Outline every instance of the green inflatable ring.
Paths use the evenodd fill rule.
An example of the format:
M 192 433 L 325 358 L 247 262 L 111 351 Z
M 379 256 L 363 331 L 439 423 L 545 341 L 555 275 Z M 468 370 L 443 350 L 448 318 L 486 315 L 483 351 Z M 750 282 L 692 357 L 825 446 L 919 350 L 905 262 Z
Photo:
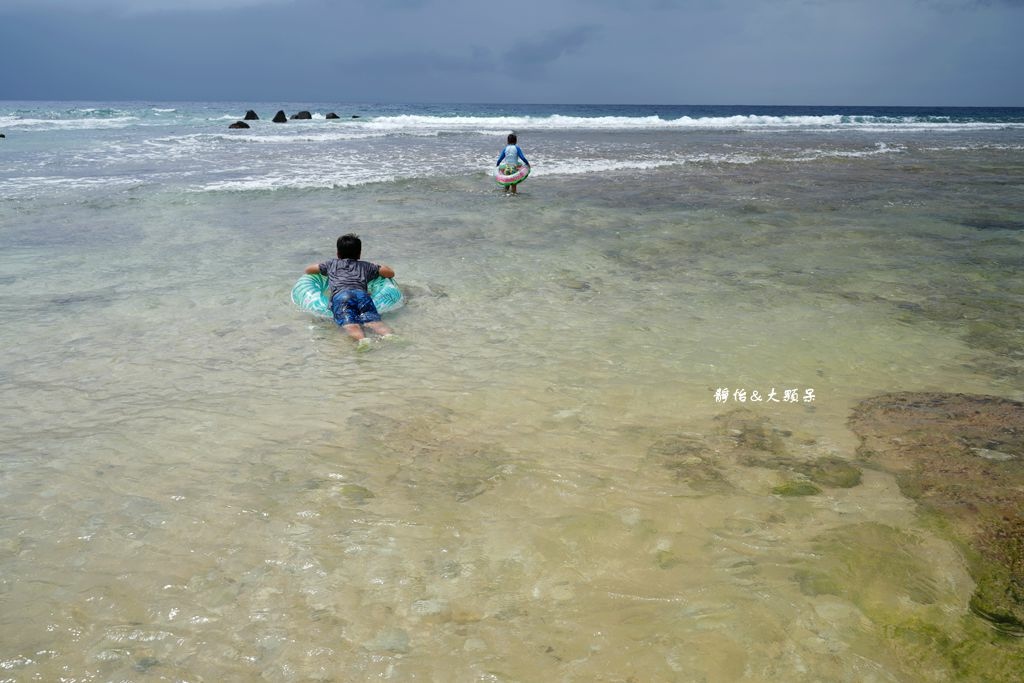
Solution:
M 294 304 L 304 311 L 318 316 L 333 318 L 328 293 L 329 285 L 327 277 L 321 274 L 303 274 L 293 286 L 291 297 Z M 379 313 L 383 314 L 396 310 L 404 305 L 404 297 L 393 279 L 378 277 L 368 283 L 368 290 Z

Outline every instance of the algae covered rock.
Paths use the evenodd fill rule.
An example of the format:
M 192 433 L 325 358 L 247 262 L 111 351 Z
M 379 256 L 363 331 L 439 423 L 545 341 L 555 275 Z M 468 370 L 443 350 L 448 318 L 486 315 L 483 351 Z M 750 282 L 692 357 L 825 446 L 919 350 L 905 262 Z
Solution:
M 792 473 L 817 485 L 812 487 L 795 485 L 791 482 L 776 488 L 786 490 L 773 492 L 782 495 L 812 495 L 821 492 L 818 487 L 851 488 L 861 483 L 861 470 L 853 464 L 835 455 L 825 455 L 818 452 L 815 439 L 794 435 L 791 431 L 777 428 L 765 417 L 748 410 L 740 409 L 717 417 L 722 433 L 734 443 L 738 461 L 745 466 L 758 467 Z
M 723 492 L 732 489 L 731 485 L 716 465 L 714 455 L 702 438 L 692 434 L 668 434 L 660 437 L 648 447 L 645 463 L 659 466 L 670 472 L 676 482 L 685 484 L 692 490 L 699 493 Z
M 772 493 L 778 495 L 785 497 L 798 497 L 814 495 L 821 493 L 821 489 L 809 482 L 803 481 L 788 481 L 772 489 Z
M 814 539 L 814 557 L 819 558 L 813 565 L 797 571 L 793 578 L 806 595 L 832 594 L 849 600 L 866 612 L 873 613 L 876 607 L 888 609 L 903 596 L 914 603 L 925 605 L 935 603 L 938 594 L 937 582 L 930 564 L 920 551 L 920 540 L 903 531 L 877 522 L 866 522 L 845 526 L 822 534 Z
M 358 505 L 363 505 L 369 500 L 375 498 L 375 494 L 367 488 L 357 484 L 345 483 L 336 487 L 336 492 L 340 497 L 349 502 Z
M 724 433 L 734 439 L 739 448 L 782 455 L 786 453 L 783 437 L 790 436 L 788 432 L 774 428 L 767 419 L 750 411 L 741 409 L 720 416 L 714 419 L 719 422 Z
M 820 485 L 839 488 L 851 488 L 861 483 L 861 470 L 850 463 L 840 458 L 832 456 L 826 456 L 812 461 L 793 463 L 792 468 L 806 476 L 812 481 Z
M 858 453 L 865 461 L 895 475 L 902 492 L 918 501 L 927 512 L 939 515 L 956 540 L 964 546 L 969 568 L 976 585 L 970 608 L 1005 633 L 1024 637 L 1024 403 L 992 396 L 906 392 L 878 396 L 859 403 L 848 423 L 861 441 Z
M 762 456 L 746 454 L 739 459 L 744 465 L 791 472 L 801 475 L 816 485 L 835 488 L 851 488 L 861 483 L 861 470 L 843 459 L 833 456 L 827 456 L 806 460 L 785 456 Z
M 869 656 L 882 656 L 904 675 L 895 680 L 922 681 L 984 681 L 988 683 L 1019 681 L 1024 665 L 1024 641 L 994 631 L 984 621 L 956 615 L 964 595 L 933 555 L 935 550 L 929 534 L 919 534 L 877 522 L 860 522 L 826 530 L 813 538 L 810 551 L 796 563 L 792 579 L 802 593 L 816 604 L 828 604 L 832 597 L 850 603 L 883 638 L 864 652 Z

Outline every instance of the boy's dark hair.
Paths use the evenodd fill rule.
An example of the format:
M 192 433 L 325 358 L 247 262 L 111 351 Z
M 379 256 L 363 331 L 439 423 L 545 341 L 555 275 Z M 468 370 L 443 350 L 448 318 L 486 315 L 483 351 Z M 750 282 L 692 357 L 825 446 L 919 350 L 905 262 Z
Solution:
M 510 133 L 507 138 L 507 144 L 517 144 L 517 137 L 515 133 Z
M 361 241 L 358 235 L 353 233 L 349 233 L 338 238 L 337 243 L 337 255 L 339 259 L 359 259 L 361 254 Z

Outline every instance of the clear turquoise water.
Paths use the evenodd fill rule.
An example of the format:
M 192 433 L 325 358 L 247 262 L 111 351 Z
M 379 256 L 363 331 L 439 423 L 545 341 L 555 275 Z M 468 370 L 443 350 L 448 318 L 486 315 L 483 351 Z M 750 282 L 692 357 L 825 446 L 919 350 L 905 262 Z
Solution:
M 926 648 L 910 657 L 872 607 L 877 601 L 959 638 L 966 628 L 971 585 L 958 552 L 922 521 L 888 476 L 866 470 L 863 485 L 794 501 L 771 495 L 782 473 L 741 463 L 727 425 L 743 410 L 783 433 L 792 458 L 854 457 L 856 442 L 844 423 L 854 403 L 893 390 L 959 391 L 1023 398 L 1024 127 L 1020 112 L 754 110 L 653 110 L 320 107 L 360 119 L 257 124 L 249 131 L 226 130 L 250 105 L 5 104 L 1 107 L 0 328 L 4 351 L 0 364 L 0 672 L 12 680 L 362 680 L 918 680 L 922 669 L 949 678 L 952 664 Z M 393 265 L 410 302 L 389 319 L 403 340 L 360 355 L 332 325 L 293 310 L 287 295 L 304 266 L 329 254 L 338 233 L 360 232 L 366 257 Z M 900 577 L 862 587 L 868 601 L 807 593 L 797 579 L 823 539 L 879 522 L 917 540 L 908 561 L 938 587 L 927 606 Z M 517 197 L 505 197 L 487 175 L 510 127 L 536 168 Z M 754 391 L 814 390 L 813 403 L 715 402 L 719 389 Z M 694 444 L 700 478 L 679 478 L 659 460 L 672 443 Z M 267 120 L 278 106 L 256 107 Z

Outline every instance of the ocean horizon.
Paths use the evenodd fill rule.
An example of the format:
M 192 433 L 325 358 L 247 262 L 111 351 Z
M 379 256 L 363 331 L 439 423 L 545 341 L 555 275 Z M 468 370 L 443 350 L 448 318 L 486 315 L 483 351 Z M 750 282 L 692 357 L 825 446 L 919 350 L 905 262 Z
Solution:
M 1024 663 L 1017 556 L 991 539 L 1017 539 L 1019 490 L 996 494 L 989 476 L 1020 480 L 1024 377 L 1024 108 L 179 102 L 0 101 L 0 338 L 0 680 L 879 681 L 1014 680 Z M 359 233 L 365 259 L 393 266 L 407 305 L 384 317 L 399 335 L 361 354 L 333 323 L 296 309 L 288 295 L 306 265 L 331 258 L 339 234 Z M 497 158 L 512 130 L 533 170 L 512 197 L 492 178 Z M 260 116 L 245 129 L 228 129 L 251 108 Z M 273 123 L 277 110 L 312 118 Z

